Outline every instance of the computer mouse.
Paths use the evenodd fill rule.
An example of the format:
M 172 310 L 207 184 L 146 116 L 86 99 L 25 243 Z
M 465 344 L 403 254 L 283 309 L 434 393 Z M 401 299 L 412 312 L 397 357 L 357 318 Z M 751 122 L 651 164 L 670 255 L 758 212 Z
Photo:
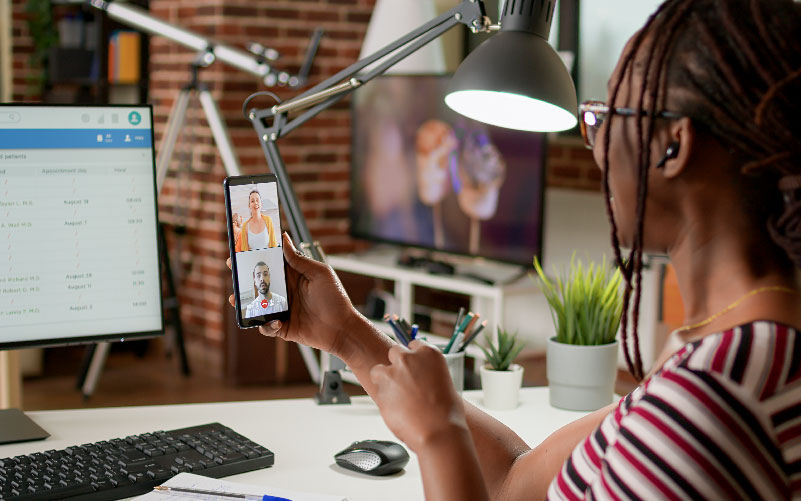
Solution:
M 348 447 L 334 455 L 336 463 L 344 468 L 369 475 L 380 476 L 393 474 L 402 470 L 408 462 L 410 458 L 408 453 L 402 445 L 391 441 L 373 440 L 355 441 Z

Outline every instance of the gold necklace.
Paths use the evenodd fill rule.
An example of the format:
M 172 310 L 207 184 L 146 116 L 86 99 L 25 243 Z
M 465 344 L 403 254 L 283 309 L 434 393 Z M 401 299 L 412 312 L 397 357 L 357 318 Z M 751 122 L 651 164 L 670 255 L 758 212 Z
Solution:
M 719 317 L 739 306 L 743 301 L 755 295 L 765 292 L 775 291 L 795 294 L 799 294 L 799 291 L 787 287 L 779 286 L 765 286 L 750 291 L 738 299 L 722 310 L 699 322 L 689 325 L 682 326 L 676 329 L 676 332 L 683 332 L 707 325 Z

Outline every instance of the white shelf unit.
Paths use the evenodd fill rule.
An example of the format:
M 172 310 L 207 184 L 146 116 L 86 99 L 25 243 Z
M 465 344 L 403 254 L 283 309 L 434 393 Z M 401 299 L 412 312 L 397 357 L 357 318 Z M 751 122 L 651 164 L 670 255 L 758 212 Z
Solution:
M 504 285 L 489 285 L 474 279 L 462 277 L 458 275 L 438 275 L 412 268 L 403 267 L 397 264 L 398 250 L 390 248 L 379 248 L 365 253 L 336 255 L 327 255 L 327 261 L 335 270 L 390 280 L 394 282 L 394 294 L 399 303 L 399 311 L 393 312 L 407 319 L 413 319 L 414 297 L 414 287 L 419 286 L 466 295 L 470 297 L 470 309 L 480 314 L 482 320 L 488 320 L 485 332 L 494 336 L 498 325 L 506 326 L 505 319 L 508 313 L 508 304 L 512 299 L 529 298 L 537 294 L 538 290 L 534 283 L 525 275 L 509 283 L 502 282 L 520 274 L 520 268 L 510 265 L 486 262 L 472 262 L 457 267 L 457 272 L 461 271 L 498 280 Z M 468 347 L 467 355 L 482 361 L 484 357 L 480 349 L 473 344 Z M 389 327 L 381 322 L 377 322 L 378 327 L 385 332 L 390 332 Z M 430 341 L 438 342 L 444 338 L 425 334 Z

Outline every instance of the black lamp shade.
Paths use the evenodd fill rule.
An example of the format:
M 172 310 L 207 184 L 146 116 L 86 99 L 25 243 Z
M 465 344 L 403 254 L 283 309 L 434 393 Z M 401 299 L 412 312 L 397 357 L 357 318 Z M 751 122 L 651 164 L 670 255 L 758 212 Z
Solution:
M 578 108 L 575 88 L 571 77 L 563 61 L 547 41 L 553 7 L 551 3 L 539 10 L 542 0 L 506 0 L 506 6 L 501 22 L 501 31 L 473 50 L 460 66 L 451 80 L 445 100 L 447 105 L 455 111 L 470 118 L 497 126 L 528 131 L 558 131 L 573 128 L 577 123 L 576 113 Z

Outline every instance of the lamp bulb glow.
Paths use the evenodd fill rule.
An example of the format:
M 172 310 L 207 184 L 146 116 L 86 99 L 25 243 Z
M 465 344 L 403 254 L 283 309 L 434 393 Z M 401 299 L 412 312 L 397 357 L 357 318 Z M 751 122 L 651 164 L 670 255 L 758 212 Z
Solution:
M 577 117 L 573 111 L 569 111 L 544 101 L 517 94 L 496 91 L 476 90 L 463 90 L 449 93 L 445 98 L 446 104 L 455 111 L 469 118 L 492 125 L 518 130 L 537 132 L 550 132 L 571 129 L 577 124 Z

